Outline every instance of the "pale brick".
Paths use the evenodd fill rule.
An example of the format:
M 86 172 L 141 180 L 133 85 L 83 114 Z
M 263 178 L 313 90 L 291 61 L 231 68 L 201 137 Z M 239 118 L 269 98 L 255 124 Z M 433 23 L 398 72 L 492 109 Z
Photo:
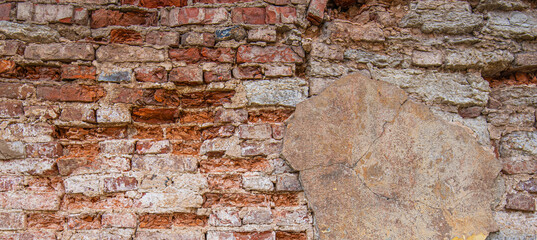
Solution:
M 27 24 L 22 24 L 5 21 L 0 21 L 0 33 L 6 36 L 7 39 L 16 39 L 21 41 L 30 42 L 34 42 L 47 43 L 56 42 L 60 39 L 60 34 L 55 30 L 49 27 L 45 26 L 39 26 Z
M 200 148 L 200 154 L 205 154 L 224 153 L 227 155 L 234 156 L 238 155 L 239 150 L 240 152 L 239 139 L 236 137 L 232 137 L 230 138 L 216 138 L 208 140 L 205 140 Z
M 248 113 L 246 110 L 242 109 L 227 109 L 221 108 L 216 111 L 215 118 L 215 122 L 220 123 L 229 123 L 246 122 L 248 118 Z
M 243 139 L 266 139 L 271 138 L 272 133 L 272 129 L 270 124 L 257 124 L 253 125 L 240 125 L 238 128 L 239 137 Z
M 155 211 L 165 212 L 170 211 L 183 211 L 188 208 L 197 208 L 201 207 L 203 202 L 203 198 L 200 193 L 187 190 L 180 189 L 175 192 L 171 193 L 145 193 L 140 199 L 136 200 L 135 206 L 146 209 L 151 209 Z
M 59 196 L 55 193 L 29 193 L 14 192 L 10 193 L 0 193 L 0 207 L 3 209 L 12 209 L 35 210 L 58 210 L 60 205 L 60 200 Z
M 294 70 L 293 66 L 279 65 L 267 65 L 269 66 L 265 66 L 265 76 L 268 77 L 289 77 L 294 75 Z
M 3 40 L 5 41 L 0 41 L 0 56 L 12 56 L 16 55 L 19 49 L 22 45 L 22 43 L 18 41 L 14 40 Z
M 101 82 L 112 82 L 116 83 L 125 82 L 129 82 L 131 81 L 132 71 L 131 69 L 110 69 L 106 70 L 103 70 L 99 75 L 97 80 Z
M 277 176 L 276 189 L 276 191 L 302 191 L 302 187 L 301 185 L 297 174 L 281 174 Z
M 416 66 L 423 67 L 433 67 L 442 65 L 444 60 L 442 53 L 438 51 L 432 51 L 428 52 L 422 51 L 413 51 L 412 54 L 412 64 Z
M 11 159 L 24 158 L 25 156 L 25 147 L 23 142 L 12 142 L 0 141 L 0 160 L 6 160 Z
M 132 177 L 129 177 L 124 176 L 120 177 L 111 177 L 105 178 L 103 179 L 104 187 L 104 191 L 107 192 L 121 192 L 135 190 L 138 188 L 138 182 L 136 178 Z
M 131 213 L 104 213 L 102 216 L 102 226 L 106 228 L 114 227 L 123 228 L 135 228 L 137 224 L 137 217 L 135 214 Z
M 263 27 L 265 28 L 259 28 L 253 29 L 248 31 L 248 41 L 253 42 L 261 41 L 268 42 L 276 42 L 277 38 L 276 28 L 267 28 Z
M 291 78 L 287 79 L 280 79 L 271 81 L 267 80 L 255 81 L 247 81 L 242 84 L 244 84 L 248 100 L 251 105 L 273 105 L 294 106 L 305 99 L 308 95 L 308 91 L 307 82 L 301 79 L 295 78 Z
M 181 232 L 175 231 L 157 231 L 143 230 L 139 230 L 138 232 L 137 230 L 134 240 L 157 239 L 169 239 L 192 240 L 203 240 L 205 239 L 205 235 L 201 232 L 197 231 L 185 231 Z
M 73 18 L 74 10 L 73 5 L 60 5 L 42 4 L 38 4 L 33 7 L 35 12 L 33 18 L 34 21 L 42 23 L 53 22 L 71 23 Z
M 146 41 L 148 44 L 157 45 L 170 46 L 174 47 L 179 45 L 180 35 L 178 32 L 168 32 L 150 31 L 146 36 Z
M 171 151 L 171 146 L 170 141 L 166 140 L 159 141 L 149 140 L 141 140 L 136 143 L 136 153 L 141 154 L 156 154 L 167 153 Z
M 307 224 L 311 223 L 311 220 L 308 212 L 306 208 L 296 208 L 294 209 L 278 209 L 273 212 L 274 216 L 274 222 L 279 226 L 287 226 L 303 224 Z
M 96 52 L 96 60 L 103 62 L 162 62 L 167 60 L 168 54 L 166 50 L 161 49 L 157 49 L 150 47 L 144 47 L 124 45 L 114 44 L 99 47 Z
M 260 174 L 254 174 L 256 173 L 252 174 L 245 174 L 242 179 L 242 184 L 244 189 L 248 190 L 263 191 L 271 191 L 274 189 L 274 185 L 268 176 Z
M 104 154 L 116 155 L 127 154 L 131 154 L 134 152 L 136 140 L 106 140 L 106 141 L 99 142 L 100 152 Z
M 11 213 L 0 213 L 0 230 L 20 230 L 25 228 L 25 218 L 26 220 L 25 214 L 18 212 L 19 213 L 13 212 L 9 212 Z
M 95 111 L 91 105 L 73 105 L 69 106 L 66 106 L 62 109 L 60 117 L 60 120 L 65 121 L 81 121 L 91 123 L 96 123 L 96 115 Z
M 98 109 L 96 114 L 98 123 L 130 123 L 131 121 L 131 114 L 128 107 L 127 106 L 119 105 L 115 105 L 113 106 L 104 106 Z
M 24 159 L 5 161 L 0 161 L 0 172 L 4 174 L 25 174 L 38 175 L 49 174 L 53 173 L 56 169 L 56 159 L 26 158 Z
M 65 44 L 55 43 L 52 44 L 31 44 L 26 47 L 25 51 L 24 56 L 29 59 L 48 60 L 71 61 L 78 60 L 94 60 L 94 49 L 91 44 L 81 43 L 67 43 Z
M 178 155 L 173 155 L 163 154 L 161 155 L 147 155 L 141 156 L 137 155 L 133 157 L 132 164 L 132 169 L 136 171 L 163 172 L 192 172 L 197 170 L 198 159 L 194 156 Z
M 85 176 L 82 175 L 78 176 L 71 176 L 64 179 L 64 185 L 66 193 L 81 193 L 90 196 L 94 196 L 99 194 L 102 192 L 101 185 L 101 179 L 95 176 Z
M 247 225 L 251 224 L 258 225 L 264 224 L 268 224 L 272 223 L 272 212 L 270 208 L 243 208 L 241 211 L 242 219 L 242 223 Z

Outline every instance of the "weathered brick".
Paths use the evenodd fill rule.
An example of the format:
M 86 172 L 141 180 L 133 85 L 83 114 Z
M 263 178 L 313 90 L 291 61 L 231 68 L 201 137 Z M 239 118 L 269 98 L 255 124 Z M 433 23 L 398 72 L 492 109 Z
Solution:
M 129 198 L 122 195 L 112 195 L 101 197 L 92 197 L 76 194 L 77 195 L 67 194 L 63 198 L 61 209 L 64 210 L 89 210 L 93 211 L 98 210 L 111 209 L 116 210 L 132 208 L 133 206 L 133 199 Z
M 263 77 L 262 70 L 260 67 L 256 66 L 240 66 L 233 69 L 233 75 L 235 78 L 242 79 L 262 79 Z
M 234 94 L 234 91 L 229 91 L 225 92 L 197 92 L 187 93 L 182 95 L 182 107 L 187 108 L 193 108 L 214 107 L 221 106 L 226 103 L 230 103 L 231 99 Z
M 173 150 L 172 150 L 174 154 L 187 155 L 198 155 L 201 145 L 201 141 L 183 141 L 181 142 L 177 142 L 173 144 L 172 143 Z
M 136 153 L 141 154 L 156 154 L 169 153 L 171 150 L 171 146 L 170 141 L 166 140 L 159 141 L 151 140 L 141 140 L 136 142 Z
M 12 212 L 10 213 L 0 213 L 0 230 L 20 230 L 25 228 L 25 224 L 26 218 L 24 214 L 19 212 Z
M 194 3 L 198 3 L 215 4 L 232 3 L 250 2 L 254 1 L 252 0 L 194 0 Z
M 145 193 L 140 199 L 136 200 L 135 205 L 140 208 L 151 210 L 157 210 L 161 211 L 165 209 L 169 211 L 173 211 L 180 212 L 185 211 L 186 208 L 200 208 L 203 202 L 203 197 L 196 191 L 186 189 L 182 189 L 178 191 L 171 193 Z
M 147 214 L 141 215 L 139 221 L 140 221 L 139 226 L 141 228 L 162 229 L 167 229 L 171 228 L 172 224 L 172 217 L 174 217 L 170 214 L 154 214 L 151 213 Z
M 235 127 L 232 125 L 226 125 L 222 126 L 217 126 L 205 128 L 202 133 L 202 139 L 206 140 L 208 139 L 212 139 L 220 137 L 224 138 L 233 136 L 235 131 Z
M 139 122 L 150 123 L 154 124 L 171 123 L 177 122 L 176 121 L 179 116 L 179 112 L 177 108 L 134 108 L 132 112 L 132 116 L 134 121 Z
M 127 129 L 124 127 L 101 127 L 93 128 L 71 127 L 61 127 L 57 129 L 57 134 L 59 139 L 80 140 L 93 140 L 114 139 L 125 138 L 127 135 Z
M 167 139 L 184 140 L 201 140 L 201 132 L 198 126 L 185 126 L 183 127 L 171 127 L 166 129 L 166 135 Z
M 283 139 L 285 130 L 285 125 L 281 124 L 272 124 L 272 138 L 279 140 Z
M 275 233 L 271 231 L 261 232 L 235 232 L 213 231 L 209 231 L 207 234 L 207 239 L 221 240 L 228 239 L 238 240 L 243 239 L 269 240 L 275 240 Z
M 132 177 L 127 177 L 123 176 L 121 177 L 105 178 L 103 179 L 104 183 L 104 191 L 107 192 L 119 192 L 135 190 L 138 188 L 138 182 L 136 178 Z
M 259 158 L 247 159 L 239 159 L 217 158 L 211 158 L 205 159 L 200 161 L 200 171 L 204 173 L 229 172 L 240 172 L 257 171 L 261 172 L 269 169 L 270 165 L 266 159 L 257 157 Z
M 11 193 L 0 193 L 0 206 L 4 209 L 12 209 L 35 210 L 47 210 L 51 211 L 54 210 L 58 210 L 60 205 L 60 199 L 56 193 L 28 193 L 15 192 Z
M 28 142 L 47 142 L 51 141 L 54 134 L 55 128 L 51 125 L 44 123 L 16 123 L 8 125 L 6 129 L 5 127 L 4 137 L 9 138 L 22 139 Z
M 537 178 L 532 178 L 526 181 L 522 181 L 518 183 L 517 187 L 521 189 L 522 190 L 526 191 L 530 193 L 537 193 Z
M 13 56 L 18 54 L 23 49 L 21 49 L 23 45 L 22 42 L 15 40 L 4 40 L 0 41 L 0 56 Z M 2 8 L 1 5 L 6 5 L 4 4 L 0 4 L 0 12 L 2 11 L 1 8 Z M 0 14 L 1 16 L 1 12 Z
M 200 154 L 207 154 L 213 156 L 221 155 L 226 154 L 232 156 L 238 155 L 239 147 L 239 139 L 235 137 L 228 138 L 216 138 L 204 141 L 200 149 Z
M 276 24 L 281 23 L 288 24 L 292 24 L 297 20 L 297 16 L 296 9 L 293 7 L 287 7 L 267 6 L 266 11 L 266 23 L 269 24 Z
M 93 214 L 76 214 L 78 215 L 74 215 L 68 216 L 67 225 L 69 229 L 83 230 L 94 229 L 100 229 L 102 225 L 101 224 L 101 220 L 102 216 L 101 215 Z
M 194 46 L 201 46 L 210 47 L 215 45 L 215 35 L 211 33 L 188 32 L 188 33 L 183 34 L 181 38 L 181 42 L 183 45 Z
M 180 35 L 178 32 L 169 32 L 155 31 L 151 31 L 145 36 L 145 40 L 147 44 L 157 45 L 170 46 L 174 47 L 179 45 Z
M 96 56 L 97 61 L 118 62 L 161 62 L 166 60 L 168 56 L 166 50 L 157 49 L 150 47 L 144 47 L 124 45 L 108 45 L 102 46 L 97 49 Z
M 241 187 L 241 176 L 237 174 L 230 174 L 220 175 L 222 174 L 216 175 L 212 174 L 208 176 L 208 179 L 209 189 L 214 190 L 236 189 L 240 189 Z
M 71 5 L 60 5 L 42 4 L 38 4 L 33 6 L 34 10 L 33 20 L 37 22 L 44 23 L 50 22 L 73 23 L 74 7 Z
M 216 41 L 220 42 L 221 41 L 233 40 L 237 41 L 241 41 L 245 39 L 247 35 L 246 30 L 242 27 L 238 25 L 234 25 L 236 26 L 227 27 L 222 29 L 219 29 L 215 31 L 215 35 Z
M 198 159 L 194 157 L 190 156 L 183 156 L 164 154 L 162 155 L 151 155 L 137 156 L 133 157 L 132 164 L 132 169 L 135 171 L 165 172 L 191 172 L 196 171 Z
M 61 70 L 61 77 L 62 79 L 71 80 L 81 79 L 94 80 L 96 79 L 96 68 L 93 66 L 71 65 L 62 65 Z
M 155 82 L 153 83 L 162 82 L 166 82 L 167 80 L 167 73 L 165 68 L 163 67 L 157 66 L 159 67 L 139 67 L 135 69 L 134 70 L 136 80 L 142 82 Z
M 233 23 L 259 24 L 265 24 L 265 20 L 267 17 L 265 8 L 250 7 L 246 7 L 244 8 L 234 8 L 231 13 L 231 16 Z
M 319 25 L 323 22 L 324 14 L 324 13 L 328 0 L 313 0 L 312 2 L 311 0 L 307 13 L 307 19 L 315 25 Z
M 60 231 L 64 229 L 64 225 L 66 221 L 65 217 L 61 215 L 53 213 L 30 213 L 27 217 L 27 226 L 28 228 L 39 229 L 49 229 L 60 230 Z
M 36 93 L 38 98 L 44 100 L 54 101 L 75 102 L 93 102 L 97 101 L 106 95 L 105 91 L 102 87 L 98 86 L 94 86 L 73 84 L 65 84 L 60 86 L 50 86 L 42 85 L 37 87 Z
M 537 52 L 527 52 L 525 53 L 519 53 L 515 55 L 514 64 L 513 64 L 515 69 L 529 71 L 537 69 Z
M 25 187 L 27 191 L 36 192 L 52 192 L 60 194 L 63 193 L 64 189 L 63 185 L 63 181 L 61 177 L 56 175 L 57 176 L 43 176 L 27 177 L 25 180 Z
M 104 106 L 98 109 L 96 113 L 97 121 L 99 123 L 127 123 L 131 122 L 131 119 L 130 112 L 127 106 L 118 105 L 115 105 L 111 106 Z
M 169 81 L 173 82 L 178 85 L 196 85 L 203 84 L 203 75 L 202 68 L 197 65 L 187 65 L 189 66 L 182 67 L 178 67 L 171 70 L 168 77 Z
M 280 65 L 270 65 L 265 67 L 265 76 L 268 77 L 278 77 L 293 76 L 294 74 L 294 69 L 292 66 Z
M 519 193 L 515 194 L 508 194 L 507 196 L 507 200 L 505 208 L 507 209 L 523 211 L 535 211 L 535 206 L 536 202 L 534 197 L 522 193 Z
M 10 19 L 10 14 L 12 7 L 12 3 L 2 3 L 4 4 L 0 4 L 0 20 L 3 21 L 9 21 Z
M 100 82 L 111 82 L 115 83 L 126 82 L 130 82 L 131 80 L 132 70 L 130 69 L 123 69 L 119 68 L 121 69 L 110 69 L 102 70 L 97 79 Z
M 125 228 L 135 228 L 137 224 L 137 217 L 135 214 L 131 213 L 104 213 L 101 220 L 102 222 L 102 226 L 106 228 L 114 227 Z
M 232 78 L 231 73 L 231 66 L 225 65 L 216 65 L 218 66 L 213 66 L 205 68 L 204 69 L 203 77 L 205 83 L 218 82 L 227 81 L 231 79 Z
M 307 238 L 307 237 L 306 233 L 302 232 L 289 232 L 277 231 L 276 234 L 276 239 L 281 240 L 306 240 Z
M 49 142 L 45 143 L 30 143 L 26 145 L 26 155 L 27 157 L 36 158 L 55 158 L 59 157 L 63 155 L 63 149 L 61 144 L 57 142 Z
M 209 223 L 211 226 L 228 227 L 236 227 L 241 226 L 241 219 L 240 219 L 238 210 L 234 209 L 221 209 L 217 210 L 213 210 L 213 212 L 210 216 L 209 219 Z
M 23 180 L 24 180 L 22 176 L 0 176 L 0 192 L 8 191 L 19 190 L 22 188 Z
M 4 160 L 22 158 L 26 157 L 24 143 L 20 142 L 12 142 L 0 141 L 0 160 Z
M 140 231 L 136 231 L 136 234 L 134 238 L 135 240 L 152 239 L 204 239 L 205 235 L 200 231 L 190 230 L 192 231 L 174 231 L 176 230 L 170 231 L 150 231 L 138 230 Z
M 140 33 L 136 31 L 131 29 L 126 29 L 120 28 L 118 29 L 112 29 L 110 32 L 110 42 L 113 43 L 137 44 L 141 44 L 143 41 L 142 37 Z
M 28 106 L 24 107 L 24 110 L 26 117 L 34 119 L 48 119 L 46 120 L 56 119 L 60 116 L 59 115 L 60 110 L 58 106 L 52 106 L 48 105 L 50 106 Z
M 28 45 L 25 49 L 24 56 L 29 59 L 50 60 L 68 61 L 79 60 L 94 60 L 94 49 L 91 44 L 81 43 L 68 43 L 64 44 L 56 43 L 50 44 L 32 44 Z
M 74 193 L 78 194 L 81 193 L 85 195 L 92 196 L 98 195 L 102 193 L 101 182 L 98 176 L 92 175 L 78 175 L 74 176 L 70 176 L 64 179 L 65 193 Z
M 31 96 L 35 92 L 35 88 L 32 86 L 27 84 L 13 83 L 0 83 L 0 97 L 2 97 L 14 99 L 20 99 L 22 100 L 27 98 Z
M 229 109 L 221 108 L 216 111 L 215 116 L 215 122 L 220 123 L 239 123 L 246 122 L 248 118 L 248 113 L 246 110 L 242 109 Z
M 181 7 L 186 6 L 188 2 L 185 0 L 156 0 L 158 1 L 150 0 L 122 0 L 121 3 L 123 4 L 127 4 L 136 5 L 147 8 L 157 8 L 173 6 L 176 7 Z
M 284 47 L 270 46 L 264 47 L 245 45 L 239 47 L 237 54 L 237 62 L 240 63 L 250 62 L 267 63 L 299 63 L 303 61 L 302 57 L 297 54 L 292 48 L 288 47 Z
M 91 123 L 96 123 L 96 114 L 94 109 L 89 105 L 78 105 L 74 106 L 66 106 L 62 109 L 60 117 L 60 120 L 65 121 L 81 121 Z
M 243 216 L 242 223 L 245 224 L 254 224 L 258 225 L 263 224 L 268 224 L 272 223 L 272 213 L 270 209 L 271 208 L 243 208 L 241 211 L 241 215 Z
M 243 84 L 245 88 L 249 104 L 254 105 L 271 105 L 290 106 L 294 106 L 305 99 L 308 95 L 308 88 L 304 80 L 297 78 L 284 79 L 273 80 L 245 81 Z
M 92 12 L 91 17 L 91 28 L 99 28 L 116 25 L 123 26 L 139 25 L 150 26 L 154 26 L 157 24 L 158 16 L 156 12 L 133 11 L 125 12 L 114 10 L 99 9 Z
M 201 51 L 201 56 L 207 61 L 226 63 L 233 63 L 235 58 L 235 50 L 234 50 L 230 48 L 202 48 Z
M 24 112 L 22 102 L 18 101 L 0 101 L 0 118 L 18 118 L 22 116 L 24 116 Z
M 173 214 L 173 226 L 177 226 L 181 227 L 188 226 L 206 226 L 206 225 L 208 221 L 208 216 L 192 214 L 193 213 L 177 213 Z
M 36 80 L 43 81 L 56 81 L 60 80 L 61 70 L 61 69 L 57 67 L 35 66 L 26 66 L 22 68 L 19 77 L 23 79 L 38 81 Z
M 240 193 L 204 193 L 205 202 L 203 203 L 203 207 L 234 207 L 257 206 L 269 206 L 270 204 L 271 196 L 262 194 Z
M 225 22 L 229 18 L 229 14 L 226 9 L 222 8 L 175 8 L 170 11 L 169 15 L 168 26 L 175 26 L 190 24 L 219 24 Z

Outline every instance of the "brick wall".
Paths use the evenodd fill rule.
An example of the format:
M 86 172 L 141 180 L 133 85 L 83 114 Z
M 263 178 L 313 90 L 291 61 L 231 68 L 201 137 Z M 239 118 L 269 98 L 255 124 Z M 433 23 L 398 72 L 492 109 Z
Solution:
M 0 2 L 0 239 L 315 239 L 314 220 L 296 173 L 279 157 L 286 121 L 298 102 L 318 93 L 333 80 L 352 72 L 358 72 L 399 85 L 416 99 L 432 106 L 442 117 L 469 127 L 484 146 L 495 149 L 505 165 L 498 186 L 497 219 L 501 231 L 496 238 L 537 234 L 535 209 L 537 160 L 536 98 L 537 42 L 537 13 L 533 3 L 511 0 L 407 2 L 403 1 L 359 1 L 352 4 L 317 0 L 175 0 L 22 0 Z M 333 4 L 352 6 L 344 11 Z

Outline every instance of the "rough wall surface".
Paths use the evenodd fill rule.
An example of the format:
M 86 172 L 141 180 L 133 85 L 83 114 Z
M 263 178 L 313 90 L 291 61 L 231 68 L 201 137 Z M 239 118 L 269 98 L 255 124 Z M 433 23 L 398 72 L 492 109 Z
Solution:
M 347 5 L 349 1 L 336 1 L 337 5 L 349 6 L 346 11 L 333 10 L 333 3 L 322 0 L 28 0 L 3 1 L 0 6 L 0 239 L 313 239 L 318 235 L 296 172 L 280 157 L 285 121 L 293 112 L 296 104 L 320 92 L 335 79 L 353 72 L 360 72 L 401 87 L 415 100 L 432 106 L 440 117 L 473 130 L 480 143 L 494 148 L 504 165 L 497 189 L 498 200 L 493 206 L 500 231 L 492 239 L 534 239 L 537 233 L 535 207 L 537 159 L 535 118 L 537 103 L 536 71 L 537 67 L 537 13 L 535 3 L 514 0 L 450 1 L 360 1 Z

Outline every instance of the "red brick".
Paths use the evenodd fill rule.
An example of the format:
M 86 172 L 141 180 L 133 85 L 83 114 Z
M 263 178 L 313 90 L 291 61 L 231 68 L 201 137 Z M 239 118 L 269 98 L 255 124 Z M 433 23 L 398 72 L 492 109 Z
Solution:
M 231 79 L 232 78 L 230 69 L 224 66 L 219 66 L 221 67 L 216 67 L 210 70 L 203 73 L 203 78 L 205 83 L 218 82 L 227 81 Z
M 64 147 L 65 153 L 62 159 L 73 158 L 84 157 L 91 158 L 99 154 L 100 150 L 100 146 L 96 143 L 82 143 L 80 144 L 73 144 L 65 145 Z
M 146 41 L 148 44 L 157 45 L 172 46 L 174 47 L 179 45 L 179 37 L 180 37 L 178 32 L 168 32 L 152 31 L 146 34 Z
M 30 213 L 27 217 L 27 224 L 28 228 L 35 229 L 49 229 L 60 230 L 60 231 L 64 229 L 65 219 L 65 217 L 57 214 L 55 213 Z
M 210 158 L 201 160 L 199 164 L 201 173 L 229 172 L 257 172 L 261 172 L 266 170 L 270 167 L 270 163 L 266 159 L 262 158 L 244 159 L 238 159 L 216 158 Z
M 58 127 L 57 130 L 57 134 L 59 139 L 77 140 L 83 141 L 84 140 L 97 140 L 114 139 L 125 138 L 127 135 L 127 127 L 103 127 L 93 128 L 71 127 Z
M 252 111 L 248 113 L 248 121 L 254 123 L 261 122 L 278 123 L 283 122 L 290 117 L 294 110 L 290 109 L 276 109 L 272 110 L 262 110 Z
M 61 76 L 61 69 L 57 67 L 34 66 L 33 66 L 25 66 L 23 72 L 24 76 L 22 78 L 29 80 L 42 81 L 57 81 L 61 79 L 60 74 Z
M 205 202 L 203 203 L 203 207 L 236 207 L 259 206 L 270 206 L 270 200 L 271 196 L 262 194 L 238 193 L 226 193 L 222 194 L 218 193 L 205 193 L 204 196 Z
M 22 102 L 16 101 L 0 101 L 0 118 L 16 118 L 24 116 L 24 114 Z
M 185 126 L 183 127 L 179 127 L 167 128 L 166 131 L 166 135 L 167 139 L 184 140 L 188 141 L 193 140 L 201 140 L 201 131 L 199 127 L 195 126 Z
M 12 4 L 10 3 L 3 3 L 5 4 L 0 4 L 0 20 L 10 21 L 10 13 L 12 6 Z
M 202 133 L 202 137 L 204 140 L 208 139 L 212 139 L 218 137 L 229 137 L 233 135 L 235 131 L 235 127 L 231 125 L 225 125 L 223 126 L 217 126 L 206 128 L 204 129 Z
M 198 3 L 213 4 L 233 3 L 251 2 L 254 0 L 194 0 L 194 3 Z
M 266 15 L 266 11 L 265 8 L 247 7 L 245 8 L 234 8 L 231 13 L 231 16 L 233 23 L 258 24 L 265 24 Z
M 21 75 L 22 68 L 15 63 L 14 61 L 8 60 L 0 60 L 0 77 L 9 78 L 13 78 L 20 77 Z
M 96 115 L 95 110 L 90 107 L 92 106 L 66 106 L 61 110 L 60 120 L 65 121 L 81 121 L 91 123 L 96 123 Z
M 26 145 L 26 153 L 27 157 L 36 158 L 55 158 L 59 157 L 63 155 L 63 150 L 62 145 L 56 142 L 49 142 L 45 143 L 30 143 Z
M 166 229 L 171 228 L 172 224 L 172 217 L 174 217 L 170 214 L 144 214 L 139 217 L 139 227 L 141 228 L 162 229 Z
M 209 123 L 214 122 L 214 115 L 212 111 L 208 111 L 194 112 L 189 111 L 187 112 L 182 112 L 181 115 L 180 119 L 181 123 L 185 124 L 188 123 Z
M 535 211 L 535 206 L 536 202 L 534 197 L 526 194 L 521 193 L 518 193 L 514 194 L 507 194 L 506 200 L 507 200 L 505 208 L 508 209 L 512 210 L 527 211 Z
M 307 14 L 307 19 L 315 25 L 320 25 L 322 22 L 324 17 L 324 13 L 328 0 L 312 0 L 310 3 Z
M 227 92 L 199 92 L 187 93 L 182 95 L 182 107 L 186 108 L 211 107 L 221 106 L 225 103 L 230 103 L 233 96 L 235 92 L 233 91 L 229 91 Z
M 122 195 L 117 195 L 98 197 L 91 197 L 80 195 L 71 195 L 67 194 L 63 198 L 61 209 L 64 210 L 78 210 L 89 209 L 93 210 L 106 209 L 111 209 L 116 210 L 132 208 L 133 204 L 133 200 L 129 198 Z
M 0 83 L 0 97 L 7 98 L 15 99 L 19 99 L 23 100 L 29 97 L 35 92 L 35 88 L 32 86 L 27 84 L 11 83 Z
M 181 7 L 186 6 L 188 2 L 185 0 L 122 0 L 121 3 L 123 4 L 136 5 L 147 8 L 158 8 L 172 6 L 177 7 Z
M 132 112 L 132 116 L 134 121 L 148 123 L 156 124 L 169 123 L 174 123 L 178 117 L 179 113 L 178 109 L 174 108 L 135 108 Z
M 36 177 L 27 178 L 25 183 L 27 192 L 28 191 L 37 192 L 51 192 L 60 193 L 60 194 L 64 192 L 63 180 L 61 177 L 57 176 L 44 177 L 40 176 L 36 176 Z
M 277 24 L 282 23 L 293 24 L 297 19 L 296 9 L 293 7 L 286 7 L 288 6 L 283 7 L 269 6 L 266 9 L 266 23 L 269 24 Z
M 116 95 L 112 100 L 113 103 L 124 103 L 139 104 L 143 102 L 142 99 L 143 99 L 144 91 L 143 89 L 127 88 L 121 88 L 117 90 Z
M 135 228 L 137 224 L 137 217 L 135 214 L 131 213 L 104 213 L 102 216 L 102 226 L 106 228 L 114 227 L 125 228 Z
M 22 188 L 23 180 L 24 180 L 22 176 L 0 176 L 0 192 L 8 191 L 19 190 Z
M 233 75 L 235 78 L 242 79 L 262 79 L 263 77 L 262 71 L 261 67 L 257 66 L 240 66 L 233 69 Z
M 160 127 L 146 127 L 136 126 L 134 129 L 135 134 L 131 137 L 133 138 L 140 139 L 146 139 L 159 140 L 163 138 L 164 134 L 163 129 Z
M 243 45 L 239 47 L 237 54 L 237 63 L 251 63 L 255 62 L 260 63 L 299 63 L 303 61 L 302 57 L 299 56 L 293 49 L 289 47 L 279 46 L 271 46 L 263 47 L 257 46 Z
M 221 175 L 216 175 L 210 174 L 208 178 L 209 189 L 214 190 L 238 189 L 242 188 L 241 187 L 241 176 L 237 174 Z
M 128 29 L 112 29 L 110 32 L 110 42 L 115 43 L 137 44 L 141 44 L 143 41 L 142 37 L 140 33 L 134 30 Z
M 202 48 L 201 50 L 201 54 L 203 58 L 207 61 L 215 62 L 232 63 L 234 62 L 235 56 L 235 50 L 234 50 L 230 48 Z
M 123 26 L 139 25 L 150 26 L 155 26 L 158 20 L 158 16 L 156 12 L 133 11 L 127 12 L 123 12 L 115 10 L 98 9 L 98 10 L 92 12 L 91 19 L 91 28 L 99 28 L 116 25 Z
M 71 80 L 77 79 L 94 80 L 96 79 L 96 68 L 92 66 L 70 65 L 62 65 L 61 70 L 61 77 L 62 79 Z
M 302 232 L 289 232 L 277 231 L 276 234 L 276 239 L 279 240 L 306 240 L 307 238 L 307 237 L 306 233 Z
M 203 74 L 202 69 L 200 66 L 196 65 L 187 65 L 189 66 L 182 67 L 178 67 L 171 70 L 169 74 L 169 81 L 173 82 L 177 85 L 198 85 L 203 84 Z
M 129 177 L 121 176 L 123 177 L 105 178 L 104 179 L 104 191 L 107 192 L 119 192 L 135 190 L 137 189 L 138 183 L 137 179 L 133 177 Z
M 537 170 L 537 162 L 532 160 L 528 160 L 516 161 L 517 160 L 506 159 L 505 161 L 504 159 L 502 171 L 508 174 L 534 174 Z
M 298 193 L 283 193 L 279 194 L 273 194 L 272 197 L 272 201 L 276 207 L 291 206 L 297 206 L 300 204 L 299 200 Z
M 177 213 L 173 214 L 173 226 L 183 227 L 188 226 L 198 226 L 202 227 L 207 225 L 208 220 L 208 216 L 200 215 L 189 213 Z
M 174 154 L 185 155 L 198 155 L 201 145 L 201 141 L 181 141 L 183 142 L 173 143 L 172 145 Z
M 173 26 L 191 24 L 217 24 L 225 22 L 228 18 L 228 13 L 226 9 L 222 8 L 182 8 L 177 10 L 177 12 L 173 12 L 173 9 L 170 13 L 173 19 L 170 19 L 169 25 Z
M 200 49 L 198 48 L 188 48 L 186 49 L 170 49 L 169 52 L 169 56 L 172 60 L 179 61 L 184 61 L 188 63 L 195 63 L 199 62 L 202 58 Z
M 53 101 L 76 102 L 95 102 L 97 101 L 106 95 L 105 89 L 99 86 L 94 86 L 71 84 L 67 84 L 60 86 L 38 86 L 37 91 L 37 96 L 39 99 Z
M 159 67 L 139 67 L 135 69 L 134 70 L 136 80 L 142 82 L 155 82 L 153 83 L 166 82 L 167 80 L 167 72 L 165 68 L 163 67 L 157 66 Z
M 80 215 L 69 216 L 68 219 L 68 223 L 67 225 L 69 229 L 83 230 L 96 229 L 100 229 L 101 227 L 101 215 L 82 214 Z
M 158 154 L 169 153 L 171 150 L 171 146 L 170 142 L 166 140 L 160 141 L 156 141 L 152 139 L 153 140 L 145 140 L 137 141 L 136 144 L 136 152 L 139 154 Z

